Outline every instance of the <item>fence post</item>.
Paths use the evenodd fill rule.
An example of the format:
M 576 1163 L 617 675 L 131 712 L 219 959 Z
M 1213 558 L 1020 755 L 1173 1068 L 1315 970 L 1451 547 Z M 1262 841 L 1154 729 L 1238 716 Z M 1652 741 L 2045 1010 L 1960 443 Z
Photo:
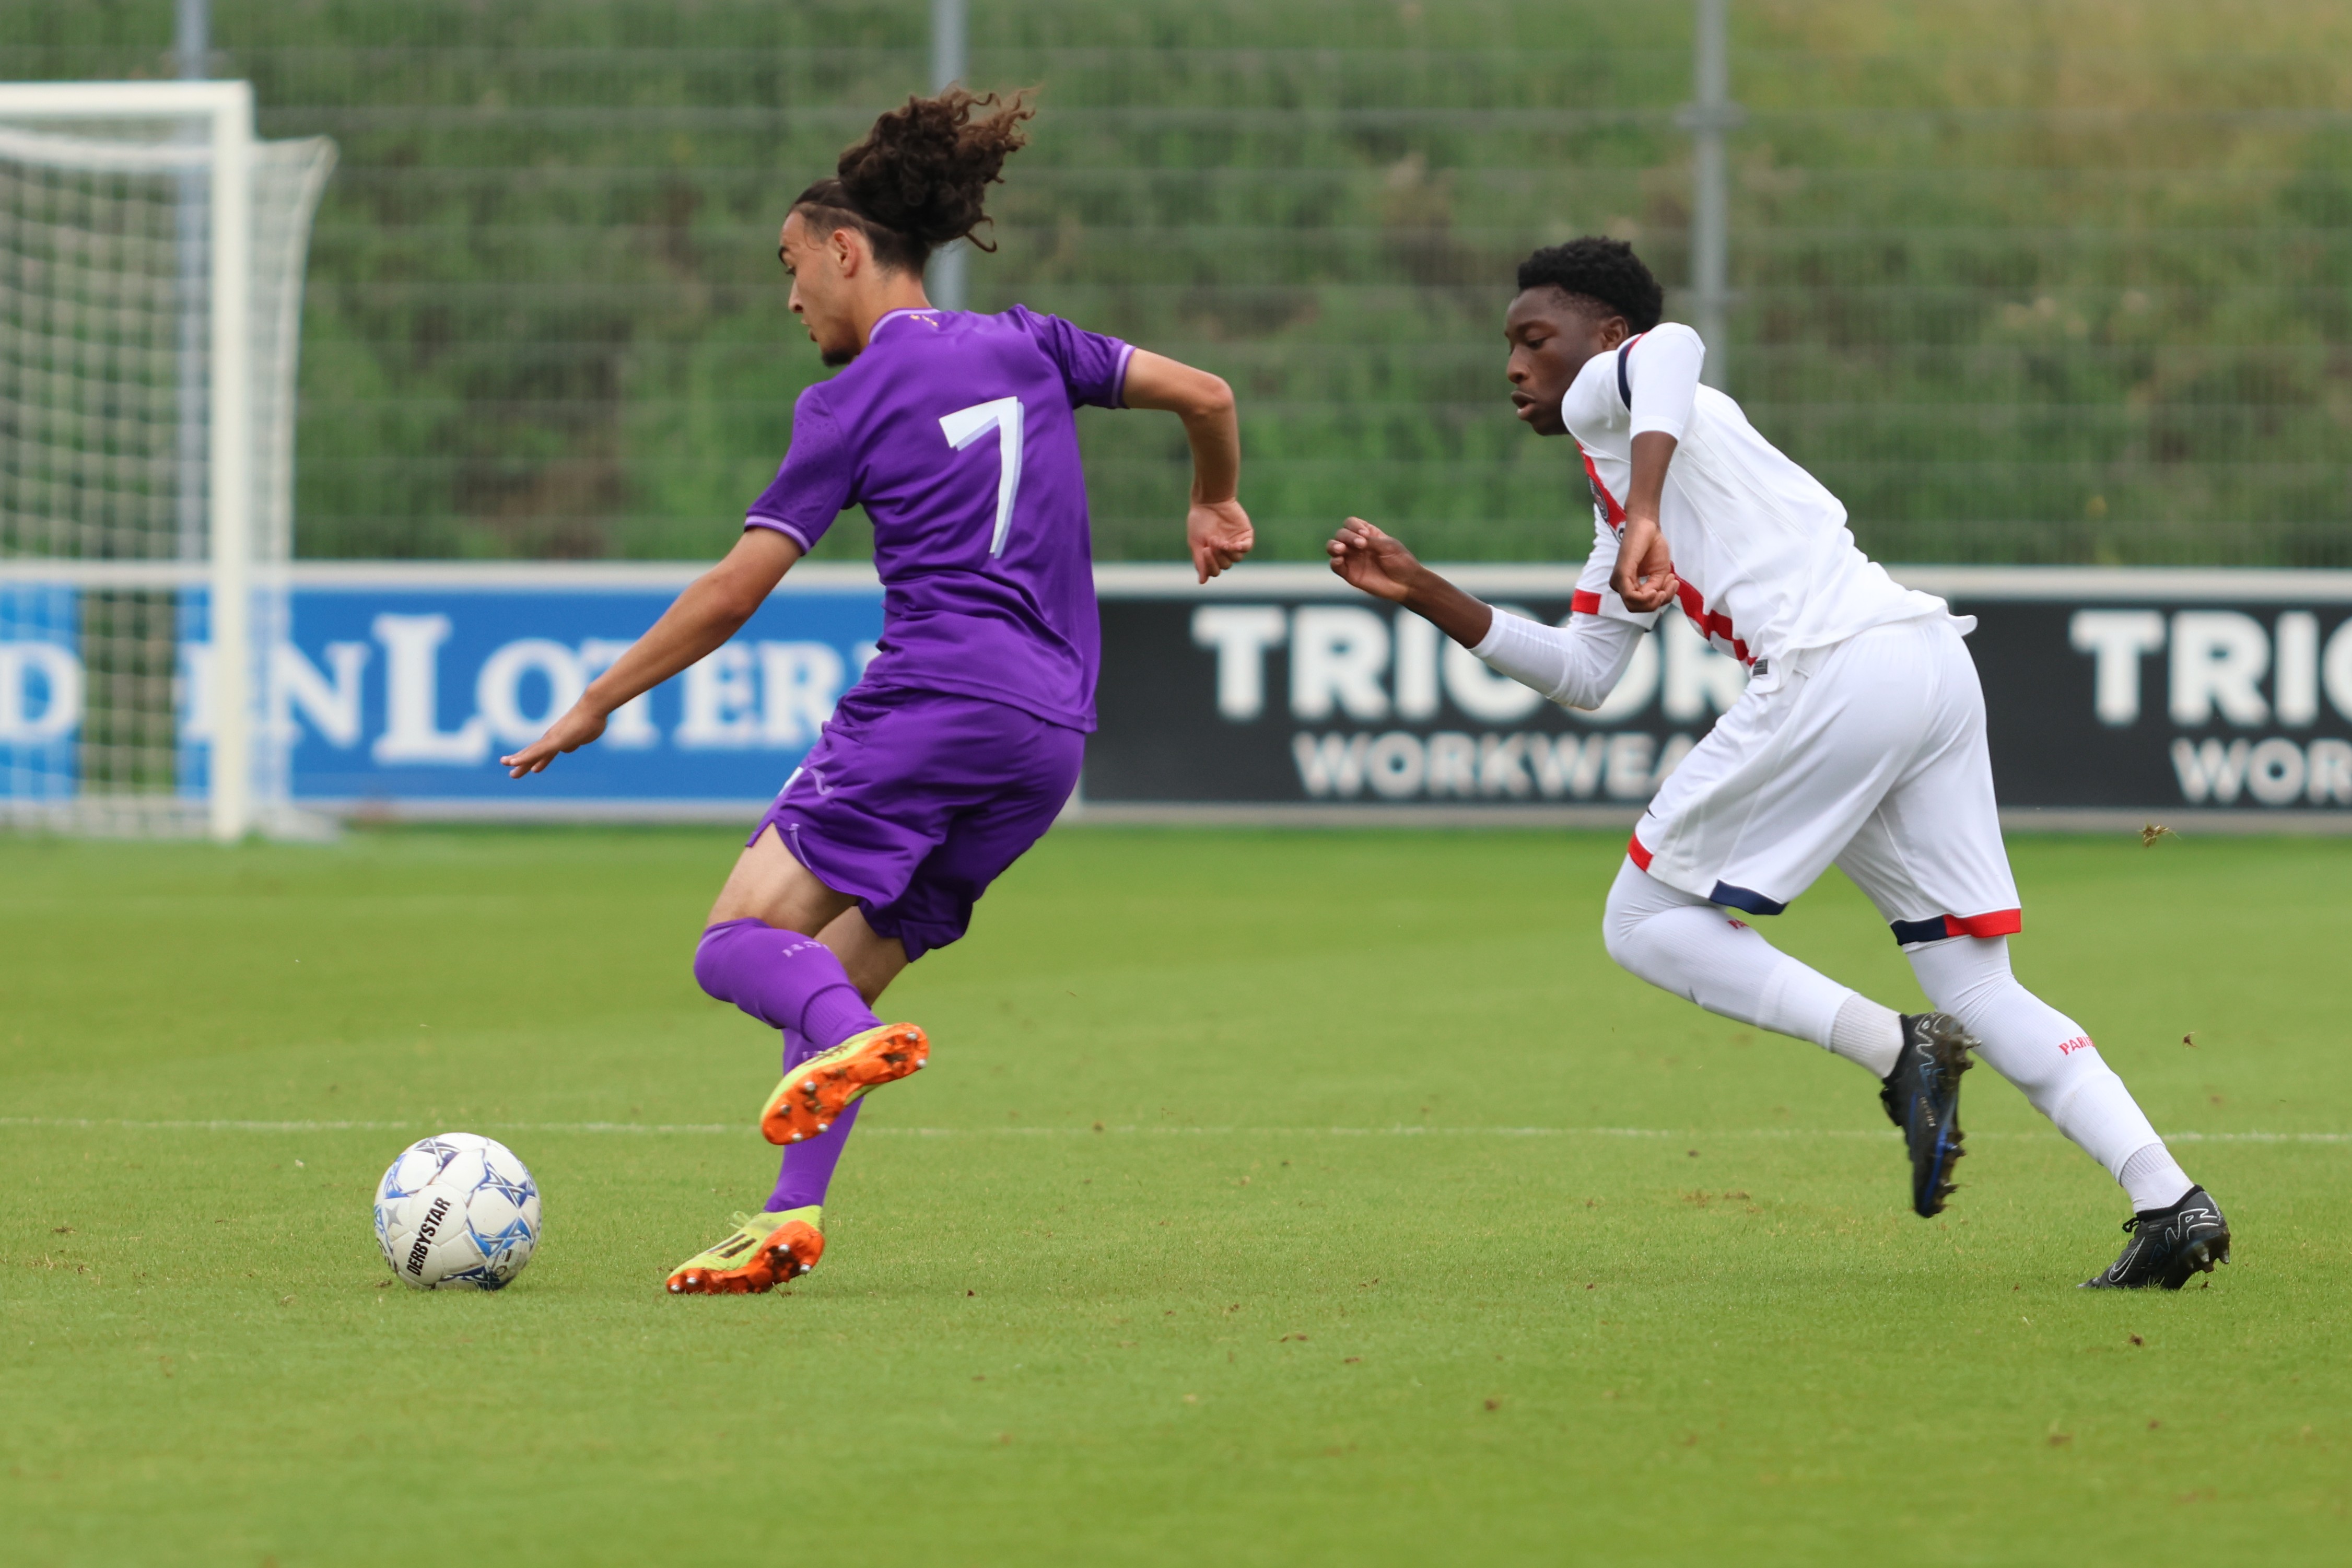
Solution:
M 1698 330 L 1706 350 L 1703 380 L 1720 390 L 1727 386 L 1727 346 L 1725 321 L 1729 297 L 1727 279 L 1727 187 L 1724 134 L 1744 121 L 1744 113 L 1728 97 L 1727 0 L 1696 0 L 1694 58 L 1696 100 L 1679 111 L 1676 121 L 1693 133 L 1695 184 L 1690 249 L 1690 275 Z
M 967 0 L 931 0 L 931 88 L 935 93 L 967 76 Z M 959 240 L 936 252 L 928 268 L 927 293 L 932 303 L 946 310 L 960 310 L 967 306 L 966 270 L 970 247 Z
M 205 171 L 190 168 L 176 175 L 175 223 L 179 284 L 178 296 L 176 499 L 179 558 L 201 560 L 205 552 L 205 347 L 204 321 L 209 188 Z M 176 0 L 173 55 L 176 74 L 180 79 L 202 79 L 209 77 L 210 0 Z M 183 139 L 200 142 L 205 132 L 191 127 L 182 132 Z

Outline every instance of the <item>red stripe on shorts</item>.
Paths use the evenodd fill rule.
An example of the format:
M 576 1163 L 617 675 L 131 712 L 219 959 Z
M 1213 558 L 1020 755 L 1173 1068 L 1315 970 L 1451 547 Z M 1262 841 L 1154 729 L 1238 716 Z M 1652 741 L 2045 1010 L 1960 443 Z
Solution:
M 1647 872 L 1653 860 L 1652 853 L 1642 845 L 1637 834 L 1629 838 L 1627 854 L 1638 868 Z
M 1600 594 L 1580 589 L 1573 594 L 1571 601 L 1571 612 L 1577 614 L 1598 615 L 1601 608 L 1601 599 Z
M 1965 936 L 1986 938 L 2019 933 L 2021 930 L 2021 909 L 2012 909 L 1965 917 L 1948 914 L 1943 917 L 1947 935 L 1952 937 Z

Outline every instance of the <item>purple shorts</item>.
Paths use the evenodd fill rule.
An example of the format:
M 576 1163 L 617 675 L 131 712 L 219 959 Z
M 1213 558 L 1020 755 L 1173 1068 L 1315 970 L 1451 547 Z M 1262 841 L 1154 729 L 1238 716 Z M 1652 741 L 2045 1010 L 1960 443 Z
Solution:
M 876 933 L 900 940 L 910 961 L 963 936 L 981 894 L 1045 832 L 1068 801 L 1078 778 L 1085 742 L 1082 732 L 990 700 L 916 689 L 854 689 L 842 700 L 816 743 L 755 828 L 751 843 L 773 825 L 790 852 L 832 890 L 855 897 Z

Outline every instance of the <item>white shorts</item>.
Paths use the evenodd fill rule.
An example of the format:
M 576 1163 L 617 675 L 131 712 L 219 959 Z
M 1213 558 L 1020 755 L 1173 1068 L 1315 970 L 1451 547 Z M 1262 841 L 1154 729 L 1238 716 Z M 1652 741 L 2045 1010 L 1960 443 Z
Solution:
M 1999 826 L 1978 674 L 1952 620 L 1935 616 L 1874 627 L 1841 643 L 1790 656 L 1776 683 L 1751 687 L 1664 782 L 1637 826 L 1628 851 L 1634 863 L 1660 882 L 1720 905 L 1759 915 L 1778 914 L 1834 863 L 1865 892 L 1904 945 L 1957 936 L 2000 936 L 2021 930 L 2019 901 Z

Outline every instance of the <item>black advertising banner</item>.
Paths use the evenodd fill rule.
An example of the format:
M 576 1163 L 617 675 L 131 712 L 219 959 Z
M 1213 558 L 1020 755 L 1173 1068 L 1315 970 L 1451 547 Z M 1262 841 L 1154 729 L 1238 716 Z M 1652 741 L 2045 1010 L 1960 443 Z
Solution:
M 1419 619 L 1350 593 L 1317 567 L 1255 566 L 1199 589 L 1181 568 L 1103 567 L 1101 728 L 1088 752 L 1081 809 L 1148 816 L 1156 808 L 1429 814 L 1560 815 L 1626 821 L 1744 688 L 1744 672 L 1677 616 L 1663 617 L 1610 701 L 1591 714 L 1560 710 L 1492 671 Z M 1984 683 L 1997 788 L 2011 812 L 2148 814 L 2162 821 L 2200 813 L 2352 827 L 2352 574 L 2003 568 L 1911 570 L 1897 574 L 1980 622 L 1968 642 Z M 1457 580 L 1489 600 L 1554 623 L 1567 616 L 1576 573 L 1568 567 L 1465 569 Z
M 1647 639 L 1612 701 L 1590 716 L 1555 708 L 1532 690 L 1499 676 L 1417 617 L 1349 593 L 1331 594 L 1309 573 L 1274 567 L 1256 575 L 1283 593 L 1105 597 L 1101 729 L 1091 746 L 1082 790 L 1087 805 L 1159 802 L 1380 805 L 1609 805 L 1636 808 L 1744 687 L 1744 672 L 1688 628 Z M 1569 615 L 1573 572 L 1516 574 L 1494 597 L 1519 612 L 1557 622 Z
M 2343 573 L 1955 573 L 1949 584 L 1912 574 L 1980 621 L 1969 643 L 1984 685 L 1997 787 L 2005 806 L 2241 814 L 2340 813 L 2352 828 L 2352 592 Z

